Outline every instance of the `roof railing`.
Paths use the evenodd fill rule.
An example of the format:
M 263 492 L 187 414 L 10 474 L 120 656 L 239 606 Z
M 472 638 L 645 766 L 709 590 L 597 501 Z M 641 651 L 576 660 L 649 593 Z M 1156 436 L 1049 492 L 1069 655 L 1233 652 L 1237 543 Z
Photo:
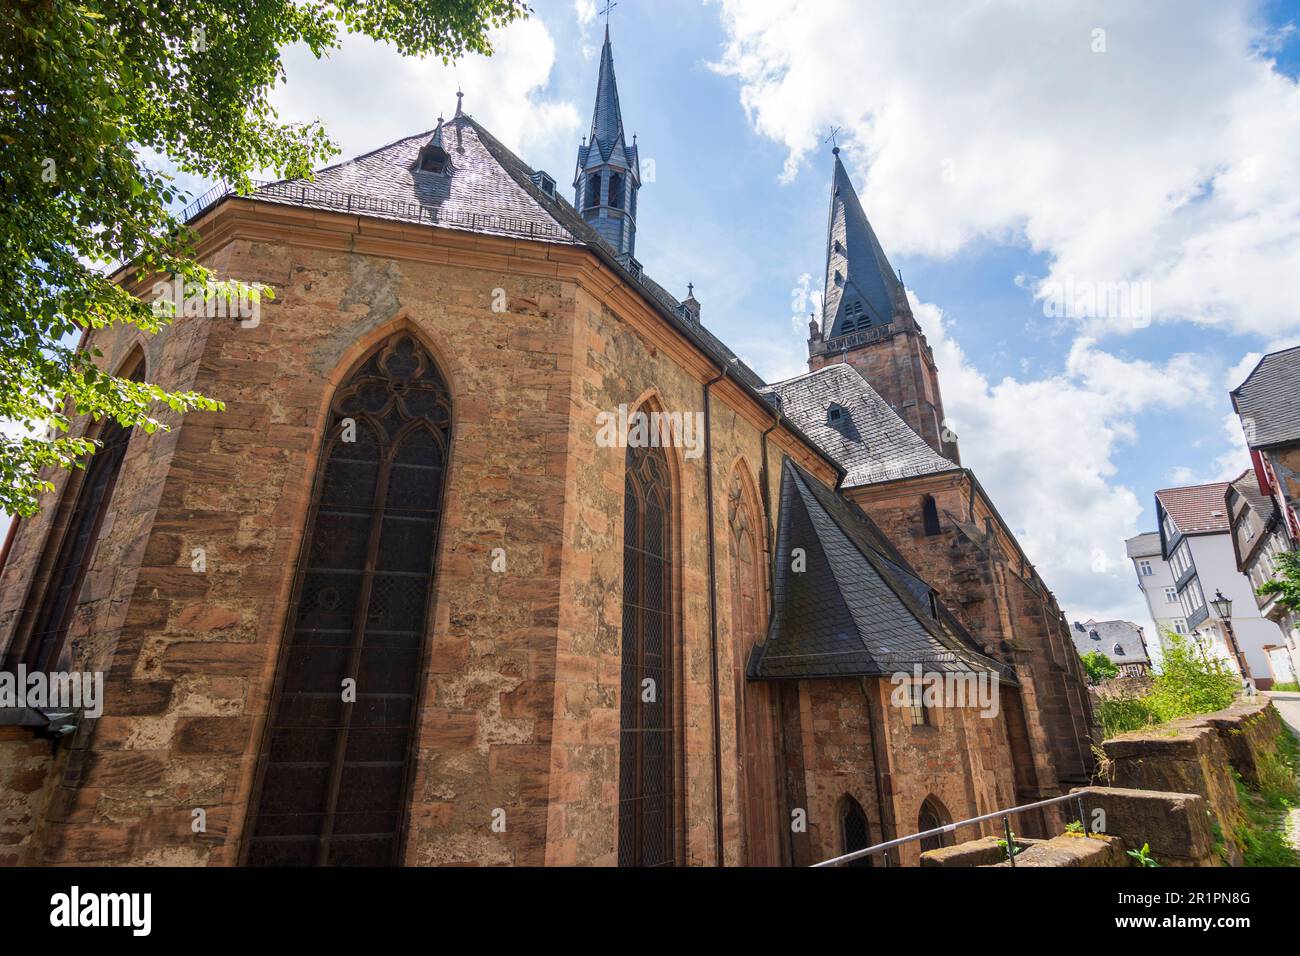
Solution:
M 489 210 L 450 210 L 424 203 L 381 199 L 363 194 L 327 189 L 297 181 L 266 182 L 253 180 L 253 193 L 239 194 L 230 183 L 223 181 L 212 187 L 184 208 L 181 218 L 188 223 L 229 196 L 314 208 L 324 208 L 355 213 L 370 213 L 388 217 L 474 231 L 493 231 L 522 237 L 573 242 L 573 237 L 557 223 L 540 223 L 535 220 L 504 216 Z
M 878 844 L 814 864 L 813 868 L 841 866 L 880 853 L 886 853 L 885 864 L 890 865 L 888 850 L 910 843 L 932 837 L 951 833 L 962 827 L 997 819 L 1002 819 L 1006 852 L 1009 865 L 1015 867 L 1015 857 L 1020 851 L 1015 848 L 1014 836 L 1010 826 L 1010 817 L 1024 812 L 1071 801 L 1076 801 L 1079 822 L 1087 832 L 1087 826 L 1083 800 L 1086 790 L 1010 808 L 995 811 Z

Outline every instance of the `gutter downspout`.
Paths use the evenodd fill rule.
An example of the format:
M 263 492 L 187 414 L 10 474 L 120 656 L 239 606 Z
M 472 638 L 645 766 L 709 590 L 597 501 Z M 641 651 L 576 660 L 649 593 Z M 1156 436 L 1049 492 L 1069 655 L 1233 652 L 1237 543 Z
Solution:
M 716 377 L 705 384 L 703 392 L 705 447 L 708 572 L 710 635 L 710 670 L 712 690 L 712 726 L 714 758 L 715 818 L 715 840 L 716 866 L 724 866 L 723 810 L 720 699 L 718 659 L 715 517 L 713 486 L 713 463 L 711 433 L 711 413 L 710 390 L 713 385 L 727 377 L 727 367 L 722 365 Z

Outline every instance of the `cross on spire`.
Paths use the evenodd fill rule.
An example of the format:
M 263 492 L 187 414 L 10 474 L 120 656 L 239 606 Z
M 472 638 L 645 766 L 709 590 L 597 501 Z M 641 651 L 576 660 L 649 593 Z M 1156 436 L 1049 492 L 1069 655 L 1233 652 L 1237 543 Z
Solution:
M 829 135 L 824 141 L 824 143 L 829 142 L 833 144 L 833 154 L 838 155 L 839 149 L 836 139 L 836 137 L 841 128 L 837 126 L 832 128 Z
M 610 12 L 617 4 L 616 0 L 607 0 L 604 8 L 599 13 L 605 16 L 607 31 L 609 24 Z

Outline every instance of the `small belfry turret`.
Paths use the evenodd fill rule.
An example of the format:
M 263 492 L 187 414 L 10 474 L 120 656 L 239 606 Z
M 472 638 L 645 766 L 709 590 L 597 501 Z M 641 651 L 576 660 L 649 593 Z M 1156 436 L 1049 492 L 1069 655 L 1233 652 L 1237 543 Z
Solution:
M 638 149 L 634 140 L 630 146 L 626 143 L 613 65 L 608 23 L 601 55 L 595 104 L 590 134 L 579 147 L 574 182 L 575 206 L 589 224 L 613 247 L 624 265 L 630 265 L 635 251 L 637 196 L 641 182 Z
M 854 366 L 874 389 L 936 451 L 954 463 L 960 463 L 955 434 L 946 426 L 933 353 L 914 317 L 901 280 L 893 270 L 871 226 L 836 148 L 827 238 L 825 291 L 820 322 L 810 320 L 809 367 L 813 372 L 831 363 L 844 362 Z

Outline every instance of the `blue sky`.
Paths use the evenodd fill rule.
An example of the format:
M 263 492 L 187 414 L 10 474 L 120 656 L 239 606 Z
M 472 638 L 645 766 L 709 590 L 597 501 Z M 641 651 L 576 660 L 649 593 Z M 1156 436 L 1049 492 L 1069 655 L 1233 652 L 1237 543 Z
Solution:
M 791 306 L 803 276 L 821 288 L 831 158 L 825 134 L 838 125 L 843 156 L 892 264 L 901 271 L 938 361 L 945 402 L 964 454 L 1071 617 L 1146 617 L 1123 552 L 1123 537 L 1153 527 L 1151 500 L 1155 488 L 1234 475 L 1247 465 L 1226 394 L 1259 353 L 1300 341 L 1300 193 L 1299 3 L 1150 2 L 906 4 L 860 0 L 619 0 L 610 20 L 624 123 L 655 170 L 639 198 L 638 257 L 652 276 L 680 297 L 693 281 L 705 323 L 769 380 L 805 370 L 806 317 Z M 353 39 L 326 62 L 288 51 L 288 85 L 275 97 L 285 119 L 322 119 L 348 157 L 425 128 L 454 111 L 458 83 L 470 111 L 535 167 L 550 171 L 569 193 L 577 144 L 589 127 L 603 23 L 590 0 L 534 0 L 535 17 L 497 36 L 497 56 L 454 65 L 403 61 L 385 47 Z M 1150 325 L 1112 316 L 1056 319 L 1044 315 L 1044 281 L 1147 283 L 1152 304 Z

